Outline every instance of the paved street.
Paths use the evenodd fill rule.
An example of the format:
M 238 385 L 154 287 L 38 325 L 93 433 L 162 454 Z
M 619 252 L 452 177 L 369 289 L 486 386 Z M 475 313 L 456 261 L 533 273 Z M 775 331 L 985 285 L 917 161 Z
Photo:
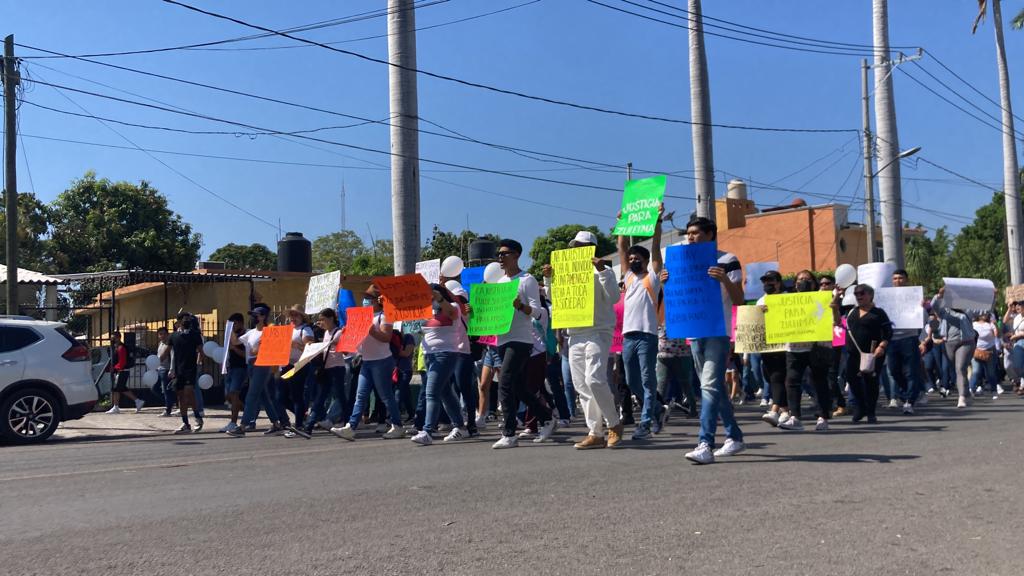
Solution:
M 583 431 L 577 424 L 548 445 L 527 444 L 509 452 L 489 449 L 496 434 L 493 425 L 480 441 L 426 447 L 364 436 L 352 444 L 323 434 L 310 441 L 253 435 L 237 440 L 212 432 L 183 437 L 160 434 L 133 438 L 58 439 L 43 447 L 0 447 L 0 574 L 303 574 L 835 574 L 911 574 L 1018 575 L 1023 573 L 1024 501 L 1017 492 L 1024 463 L 1023 400 L 1007 395 L 997 401 L 981 400 L 969 411 L 955 411 L 950 400 L 935 401 L 911 418 L 881 408 L 879 426 L 836 424 L 828 434 L 781 432 L 759 422 L 756 407 L 740 408 L 750 451 L 706 468 L 688 464 L 681 455 L 695 443 L 696 421 L 675 418 L 659 438 L 613 450 L 577 452 L 567 443 Z M 210 418 L 210 430 L 223 423 Z

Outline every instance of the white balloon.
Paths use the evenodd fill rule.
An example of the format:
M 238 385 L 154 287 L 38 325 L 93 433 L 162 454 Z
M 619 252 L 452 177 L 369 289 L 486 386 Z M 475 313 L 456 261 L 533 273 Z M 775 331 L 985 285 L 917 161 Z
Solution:
M 450 278 L 454 278 L 460 275 L 464 267 L 464 262 L 460 257 L 452 255 L 444 259 L 440 267 L 440 275 Z
M 141 380 L 143 384 L 148 387 L 153 387 L 157 383 L 159 379 L 159 373 L 155 370 L 147 370 L 143 375 Z M 156 358 L 156 356 L 150 356 L 150 358 Z
M 835 278 L 837 287 L 844 289 L 849 287 L 855 283 L 857 279 L 857 271 L 851 264 L 842 264 L 835 270 Z
M 225 349 L 222 346 L 216 345 L 212 351 L 214 353 L 208 355 L 214 362 L 218 364 L 222 363 L 224 356 Z M 204 354 L 206 353 L 204 344 Z
M 211 340 L 204 343 L 202 348 L 203 354 L 211 358 L 215 357 L 216 353 L 216 349 L 218 348 L 218 344 L 215 341 Z
M 198 379 L 198 384 L 201 389 L 206 390 L 212 388 L 214 381 L 212 376 L 208 374 L 202 374 Z
M 488 264 L 485 268 L 483 276 L 486 283 L 495 283 L 499 281 L 505 273 L 501 268 L 500 264 L 493 262 Z
M 154 371 L 159 367 L 160 363 L 159 358 L 155 355 L 148 355 L 145 361 L 145 365 L 147 370 Z

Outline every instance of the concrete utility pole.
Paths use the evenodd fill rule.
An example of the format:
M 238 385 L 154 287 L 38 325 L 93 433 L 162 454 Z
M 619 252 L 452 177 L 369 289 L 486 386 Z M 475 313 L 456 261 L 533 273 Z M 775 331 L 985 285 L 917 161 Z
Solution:
M 882 229 L 884 261 L 893 263 L 898 269 L 904 267 L 903 223 L 899 156 L 899 146 L 891 72 L 893 66 L 890 57 L 887 11 L 887 0 L 873 0 L 873 35 L 875 55 L 874 75 L 875 81 L 875 110 L 876 132 L 878 139 L 878 162 L 882 167 L 878 173 L 882 220 Z
M 870 130 L 870 102 L 868 84 L 868 72 L 869 66 L 866 59 L 862 59 L 862 111 L 864 160 L 865 220 L 867 255 L 867 263 L 875 263 L 875 212 L 873 167 L 872 163 L 874 142 Z
M 697 215 L 714 220 L 716 216 L 714 207 L 715 193 L 711 116 L 710 93 L 706 56 L 704 44 L 701 0 L 689 0 L 689 11 L 693 18 L 689 31 L 689 61 L 692 133 L 692 141 L 695 177 L 695 188 L 697 200 Z
M 1020 192 L 1020 184 L 1016 145 L 1014 137 L 1014 121 L 1011 104 L 1010 87 L 1002 27 L 1001 4 L 1000 0 L 992 0 L 991 5 L 996 38 L 996 48 L 1001 100 L 1002 124 L 1004 199 L 1006 214 L 1006 239 L 1008 248 L 1010 280 L 1013 285 L 1024 283 L 1024 260 L 1022 254 L 1021 238 L 1022 216 Z
M 18 199 L 16 170 L 17 166 L 16 157 L 17 129 L 16 90 L 20 80 L 16 67 L 14 55 L 14 35 L 8 35 L 4 42 L 3 80 L 4 90 L 5 136 L 5 168 L 6 172 L 5 187 L 7 271 L 6 282 L 7 313 L 11 315 L 19 314 L 17 273 L 18 267 L 18 238 L 17 234 L 18 218 Z
M 388 30 L 389 76 L 391 139 L 391 171 L 392 219 L 395 275 L 414 273 L 420 250 L 420 208 L 418 154 L 418 116 L 416 62 L 416 50 L 414 0 L 388 0 Z

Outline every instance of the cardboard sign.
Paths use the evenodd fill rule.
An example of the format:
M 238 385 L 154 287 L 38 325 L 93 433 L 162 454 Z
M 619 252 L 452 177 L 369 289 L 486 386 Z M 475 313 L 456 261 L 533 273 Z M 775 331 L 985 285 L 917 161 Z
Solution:
M 440 259 L 434 259 L 432 260 L 417 262 L 415 265 L 415 272 L 420 275 L 430 284 L 436 284 L 440 283 Z
M 228 359 L 230 356 L 229 348 L 231 335 L 233 330 L 234 322 L 229 320 L 226 323 L 223 342 L 224 354 L 223 358 L 221 360 L 221 374 L 225 376 L 228 372 Z
M 384 298 L 384 313 L 388 321 L 392 323 L 399 321 L 426 319 L 433 317 L 432 303 L 433 297 L 431 288 L 422 276 L 416 273 L 393 277 L 373 277 L 373 283 L 381 292 Z
M 284 379 L 288 379 L 292 377 L 318 356 L 322 356 L 329 347 L 331 342 L 314 342 L 307 343 L 298 361 L 294 363 L 293 367 L 280 376 Z
M 766 332 L 766 341 L 770 344 L 778 343 L 831 342 L 833 338 L 833 313 L 831 307 L 832 296 L 831 292 L 812 291 L 808 292 L 765 296 L 765 305 L 768 309 L 765 314 Z
M 611 353 L 622 353 L 623 347 L 624 301 L 626 294 L 622 293 L 618 302 L 614 305 L 614 309 L 616 316 L 616 323 L 613 335 L 612 344 L 610 350 Z
M 1008 304 L 1014 302 L 1024 302 L 1024 285 L 1015 285 L 1005 287 L 1005 302 Z
M 472 311 L 468 324 L 468 336 L 490 335 L 500 336 L 509 332 L 515 311 L 512 305 L 518 294 L 519 278 L 510 281 L 494 284 L 478 284 L 470 295 L 470 304 Z
M 485 266 L 476 266 L 478 267 L 464 268 L 460 276 L 462 287 L 466 290 L 467 294 L 471 294 L 471 286 L 475 284 L 479 284 L 484 282 L 484 274 Z
M 290 362 L 291 342 L 293 326 L 287 325 L 283 326 L 267 326 L 261 331 L 260 346 L 255 362 L 255 366 L 287 366 Z
M 669 280 L 664 286 L 665 323 L 668 337 L 677 339 L 727 336 L 720 283 L 708 275 L 708 270 L 717 264 L 717 247 L 715 241 L 687 245 L 671 246 L 666 249 L 665 266 L 669 273 Z
M 922 306 L 923 294 L 923 288 L 919 286 L 912 287 L 891 287 L 876 289 L 874 297 L 874 305 L 884 310 L 892 322 L 895 329 L 922 329 L 925 323 L 925 314 Z
M 884 287 L 892 287 L 892 274 L 896 269 L 894 264 L 887 262 L 878 262 L 876 263 L 869 263 L 858 266 L 857 271 L 857 281 L 855 285 L 860 284 L 866 284 L 877 290 Z M 843 301 L 843 305 L 850 306 L 856 306 L 856 300 L 853 293 L 854 289 L 847 289 Z
M 666 175 L 659 175 L 649 178 L 627 181 L 625 185 L 621 209 L 621 215 L 614 229 L 613 234 L 626 236 L 653 237 L 658 218 L 659 207 L 663 201 L 666 185 Z
M 335 349 L 338 352 L 348 352 L 352 353 L 357 352 L 359 346 L 367 336 L 374 319 L 373 307 L 368 306 L 364 307 L 351 307 L 346 310 L 347 322 L 342 331 Z
M 765 315 L 759 306 L 739 306 L 735 308 L 735 353 L 767 353 L 785 351 L 785 344 L 769 344 L 766 339 Z
M 985 311 L 992 309 L 995 293 L 994 285 L 991 280 L 970 278 L 943 278 L 945 288 L 944 297 L 944 305 L 948 308 L 954 308 L 962 310 Z
M 551 263 L 553 270 L 551 293 L 552 328 L 555 329 L 593 326 L 595 298 L 594 271 L 593 260 L 597 246 L 586 246 L 551 252 Z
M 319 313 L 323 309 L 335 307 L 340 284 L 341 275 L 340 270 L 310 277 L 306 296 L 305 307 L 304 309 L 306 313 L 311 315 Z
M 756 300 L 765 294 L 760 278 L 768 271 L 778 271 L 779 266 L 777 262 L 754 262 L 746 265 L 744 277 L 744 300 Z

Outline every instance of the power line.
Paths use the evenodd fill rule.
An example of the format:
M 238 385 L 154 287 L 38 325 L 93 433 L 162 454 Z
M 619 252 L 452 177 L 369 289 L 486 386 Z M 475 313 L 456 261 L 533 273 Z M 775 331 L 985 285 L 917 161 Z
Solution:
M 1002 119 L 994 119 L 999 124 L 993 124 L 971 112 L 938 92 L 924 83 L 906 70 L 902 68 L 896 68 L 903 74 L 917 84 L 943 101 L 983 124 L 1000 132 L 1004 132 L 1006 128 L 1002 126 Z M 1024 135 L 1015 131 L 1014 136 L 1018 138 L 1024 138 Z M 963 99 L 966 99 L 951 89 L 949 89 Z M 989 114 L 979 108 L 983 114 Z M 989 118 L 994 118 L 990 114 Z M 972 104 L 976 108 L 978 107 Z
M 617 116 L 677 124 L 692 125 L 696 123 L 688 120 L 627 112 L 583 104 L 542 96 L 538 96 L 446 75 L 416 68 L 399 65 L 386 60 L 329 45 L 250 23 L 239 19 L 195 7 L 177 0 L 161 0 L 166 3 L 176 5 L 201 14 L 265 32 L 271 33 L 287 38 L 367 61 L 386 65 L 433 78 L 497 93 L 560 106 Z M 760 127 L 726 124 L 710 123 L 706 125 L 718 128 L 768 132 L 813 133 L 860 133 L 854 129 L 823 129 Z
M 958 80 L 983 98 L 996 106 L 1002 111 L 1002 104 L 998 102 L 983 92 L 971 83 L 958 74 L 948 66 L 932 52 L 927 50 L 924 50 L 937 64 Z M 1013 117 L 1019 121 L 1024 122 L 1024 119 L 1014 113 Z

